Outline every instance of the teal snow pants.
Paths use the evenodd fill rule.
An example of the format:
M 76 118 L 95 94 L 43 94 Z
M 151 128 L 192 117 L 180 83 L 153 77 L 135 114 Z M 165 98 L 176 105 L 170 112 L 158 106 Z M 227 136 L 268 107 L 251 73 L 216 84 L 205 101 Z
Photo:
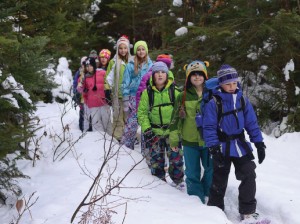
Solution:
M 185 166 L 186 183 L 187 187 L 187 193 L 190 195 L 194 195 L 198 196 L 203 203 L 205 202 L 205 196 L 209 196 L 210 187 L 212 182 L 213 168 L 213 161 L 210 157 L 207 148 L 198 146 L 199 147 L 191 146 L 183 146 Z M 204 169 L 201 173 L 201 165 Z M 203 175 L 200 174 L 203 173 Z

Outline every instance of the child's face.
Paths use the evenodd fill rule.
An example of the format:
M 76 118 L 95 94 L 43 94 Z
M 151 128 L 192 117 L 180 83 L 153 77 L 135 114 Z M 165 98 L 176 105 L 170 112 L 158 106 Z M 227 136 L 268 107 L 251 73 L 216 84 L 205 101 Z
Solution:
M 202 85 L 203 85 L 204 81 L 204 77 L 203 74 L 199 73 L 201 74 L 197 73 L 194 73 L 192 74 L 190 79 L 193 86 L 198 87 Z
M 108 62 L 108 59 L 104 57 L 100 57 L 100 61 L 102 66 L 106 66 Z
M 89 64 L 86 66 L 87 72 L 92 73 L 94 72 L 94 67 L 91 65 Z
M 166 73 L 162 71 L 157 71 L 159 72 L 155 72 L 154 75 L 155 85 L 158 86 L 164 86 L 166 84 L 167 78 L 167 73 Z
M 139 46 L 137 49 L 137 52 L 136 53 L 139 58 L 144 58 L 145 57 L 147 53 L 146 50 L 143 46 Z
M 128 49 L 126 45 L 124 44 L 120 44 L 118 48 L 118 54 L 122 56 L 123 57 L 125 57 L 128 53 Z
M 234 94 L 237 88 L 237 82 L 229 82 L 231 83 L 222 84 L 221 87 L 225 92 L 233 94 L 233 92 Z

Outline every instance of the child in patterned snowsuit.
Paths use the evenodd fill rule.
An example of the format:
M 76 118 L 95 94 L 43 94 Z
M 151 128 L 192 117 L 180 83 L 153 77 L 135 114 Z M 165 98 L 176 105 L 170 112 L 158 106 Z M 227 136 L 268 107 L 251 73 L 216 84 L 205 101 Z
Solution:
M 162 62 L 155 62 L 152 68 L 152 76 L 150 80 L 151 90 L 151 97 L 148 89 L 144 90 L 142 94 L 138 109 L 138 120 L 143 132 L 147 150 L 150 154 L 151 174 L 165 181 L 165 175 L 166 173 L 164 168 L 165 164 L 165 153 L 166 151 L 169 161 L 169 174 L 175 185 L 180 185 L 183 181 L 183 159 L 180 151 L 171 149 L 169 143 L 169 127 L 171 120 L 171 116 L 173 109 L 173 105 L 170 98 L 169 89 L 173 82 L 174 81 L 172 77 L 168 77 L 168 68 L 166 64 Z M 149 105 L 150 97 L 154 98 L 152 107 Z M 179 94 L 178 90 L 174 88 L 174 93 L 175 97 Z

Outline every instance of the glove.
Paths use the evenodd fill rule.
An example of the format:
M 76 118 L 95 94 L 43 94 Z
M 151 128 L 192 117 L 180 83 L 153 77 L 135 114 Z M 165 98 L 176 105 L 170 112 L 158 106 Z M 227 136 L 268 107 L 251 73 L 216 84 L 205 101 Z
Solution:
M 106 101 L 109 106 L 112 106 L 111 94 L 111 90 L 107 90 L 103 91 L 105 92 L 105 97 Z
M 224 155 L 222 154 L 220 145 L 216 145 L 208 148 L 209 152 L 209 153 L 212 157 L 218 167 L 223 167 L 224 165 Z
M 266 147 L 264 143 L 265 142 L 256 142 L 258 143 L 254 143 L 256 148 L 257 148 L 258 162 L 260 164 L 262 163 L 265 158 L 265 151 Z

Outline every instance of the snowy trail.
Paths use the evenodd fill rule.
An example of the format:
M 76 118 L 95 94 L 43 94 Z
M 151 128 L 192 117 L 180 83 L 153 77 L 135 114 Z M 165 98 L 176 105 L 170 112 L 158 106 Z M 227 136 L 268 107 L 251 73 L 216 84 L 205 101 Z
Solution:
M 282 192 L 285 201 L 291 201 L 292 199 L 285 198 L 288 196 L 287 192 L 293 190 L 288 190 L 284 188 L 274 186 L 273 182 L 284 179 L 283 173 L 288 172 L 289 167 L 278 165 L 275 166 L 275 169 L 269 166 L 274 166 L 270 163 L 278 163 L 272 158 L 267 158 L 264 163 L 260 164 L 255 160 L 257 167 L 256 171 L 257 179 L 257 193 L 256 197 L 257 201 L 257 208 L 256 212 L 260 214 L 260 217 L 266 218 L 270 220 L 272 224 L 284 224 L 288 223 L 293 224 L 300 224 L 300 220 L 296 217 L 291 217 L 288 215 L 289 213 L 283 204 L 277 203 L 280 201 L 274 198 L 273 190 L 275 189 L 276 194 Z M 236 181 L 234 166 L 232 164 L 231 171 L 229 177 L 229 181 L 228 186 L 225 197 L 225 213 L 228 219 L 234 224 L 240 224 L 240 215 L 238 211 L 238 187 L 240 183 L 237 179 Z M 288 182 L 292 182 L 293 185 L 299 185 L 298 181 L 293 181 L 290 177 L 285 180 Z M 265 136 L 267 142 L 272 139 L 272 143 L 266 144 L 269 146 L 275 143 L 273 138 Z M 140 153 L 140 145 L 136 145 L 134 150 Z M 269 191 L 270 195 L 264 194 L 264 193 Z M 167 178 L 168 182 L 171 182 L 170 178 Z M 256 155 L 256 151 L 254 151 L 254 155 Z M 269 152 L 267 150 L 267 157 Z M 277 186 L 281 186 L 278 183 Z
M 25 197 L 36 191 L 39 198 L 36 205 L 31 208 L 31 214 L 25 213 L 22 224 L 62 224 L 69 223 L 71 216 L 91 184 L 90 178 L 84 175 L 78 166 L 78 162 L 94 174 L 98 171 L 103 153 L 104 142 L 99 133 L 89 133 L 76 144 L 74 149 L 79 157 L 75 159 L 71 152 L 63 161 L 52 162 L 54 133 L 61 133 L 61 126 L 60 115 L 63 110 L 61 105 L 55 103 L 51 104 L 39 103 L 36 115 L 40 117 L 41 123 L 46 126 L 38 131 L 37 138 L 47 131 L 48 135 L 43 138 L 40 147 L 43 153 L 41 159 L 37 161 L 36 167 L 32 167 L 31 161 L 23 160 L 18 162 L 19 166 L 32 179 L 20 179 L 20 183 Z M 163 224 L 167 223 L 178 224 L 186 223 L 193 224 L 239 224 L 238 201 L 238 189 L 239 181 L 235 180 L 234 167 L 232 166 L 225 198 L 225 214 L 218 208 L 203 205 L 196 196 L 189 196 L 152 176 L 144 160 L 138 168 L 133 171 L 123 184 L 125 188 L 119 192 L 124 198 L 137 197 L 142 197 L 143 200 L 126 201 L 128 210 L 125 223 L 134 224 L 140 223 L 147 224 Z M 257 187 L 257 211 L 262 216 L 270 218 L 273 224 L 300 224 L 300 196 L 299 192 L 300 186 L 299 176 L 300 170 L 298 163 L 300 133 L 289 133 L 277 139 L 264 135 L 266 146 L 267 144 L 266 159 L 260 166 L 256 161 Z M 118 161 L 118 168 L 115 173 L 116 177 L 122 177 L 134 160 L 139 161 L 141 157 L 139 144 L 134 151 L 123 148 Z M 69 125 L 70 135 L 74 141 L 82 134 L 78 129 L 78 110 L 70 109 L 64 119 L 64 123 Z M 16 216 L 16 211 L 5 207 L 0 207 L 0 223 L 8 224 L 12 215 Z M 114 223 L 122 223 L 124 208 L 120 208 L 113 217 Z M 144 184 L 154 182 L 155 186 L 144 188 L 136 187 Z M 126 150 L 129 154 L 124 153 Z

